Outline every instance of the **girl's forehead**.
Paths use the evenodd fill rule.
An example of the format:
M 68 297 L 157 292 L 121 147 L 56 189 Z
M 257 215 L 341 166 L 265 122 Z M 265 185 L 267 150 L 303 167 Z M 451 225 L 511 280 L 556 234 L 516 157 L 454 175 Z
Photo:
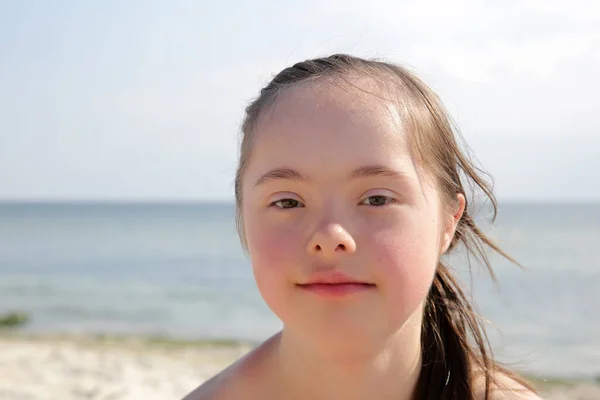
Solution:
M 302 84 L 290 89 L 279 98 L 256 128 L 249 160 L 251 174 L 261 174 L 270 169 L 284 166 L 302 169 L 308 174 L 337 176 L 345 174 L 351 170 L 368 165 L 378 165 L 394 170 L 405 170 L 413 164 L 407 144 L 406 135 L 394 108 L 386 101 L 355 89 L 351 90 L 334 86 Z
M 404 142 L 406 134 L 397 103 L 378 94 L 377 89 L 363 85 L 327 80 L 315 80 L 301 83 L 288 88 L 279 96 L 271 107 L 263 112 L 258 121 L 255 133 L 260 136 L 273 134 L 280 137 L 291 131 L 295 134 L 317 132 L 322 135 L 347 132 L 349 141 L 351 133 L 361 132 L 365 140 L 374 140 L 380 137 L 392 136 L 395 143 Z
M 342 108 L 359 110 L 384 108 L 392 102 L 393 96 L 375 85 L 371 83 L 372 79 L 366 79 L 344 80 L 340 78 L 322 78 L 306 81 L 293 85 L 285 89 L 279 96 L 275 103 L 302 103 L 316 107 L 324 105 L 335 106 Z

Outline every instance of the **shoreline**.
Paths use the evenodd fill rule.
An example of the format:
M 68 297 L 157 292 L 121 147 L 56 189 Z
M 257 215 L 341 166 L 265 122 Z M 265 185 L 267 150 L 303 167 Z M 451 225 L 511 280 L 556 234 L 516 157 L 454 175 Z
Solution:
M 112 398 L 122 400 L 180 398 L 209 378 L 251 350 L 257 344 L 232 340 L 187 340 L 156 336 L 68 334 L 28 334 L 0 331 L 0 399 L 26 398 L 30 399 L 61 398 L 67 400 Z M 600 400 L 600 378 L 547 376 L 542 376 L 523 373 L 539 390 L 544 399 L 553 400 L 579 399 L 584 400 Z
M 162 335 L 126 334 L 68 333 L 30 333 L 3 331 L 0 328 L 0 341 L 5 340 L 19 340 L 69 342 L 94 344 L 117 345 L 156 346 L 179 347 L 219 347 L 232 348 L 240 347 L 249 348 L 254 347 L 260 343 L 258 342 L 247 341 L 231 339 L 189 339 L 179 338 Z
M 167 349 L 185 349 L 200 350 L 208 348 L 213 349 L 231 349 L 248 351 L 261 343 L 231 339 L 189 339 L 177 338 L 161 335 L 137 335 L 125 334 L 121 335 L 107 334 L 93 334 L 87 333 L 83 334 L 63 333 L 54 334 L 34 333 L 18 333 L 4 332 L 0 331 L 0 341 L 8 340 L 37 342 L 72 343 L 91 346 L 121 346 L 125 348 L 154 350 Z M 521 375 L 539 385 L 571 385 L 581 383 L 594 383 L 600 385 L 600 375 L 592 376 L 544 375 L 519 371 Z

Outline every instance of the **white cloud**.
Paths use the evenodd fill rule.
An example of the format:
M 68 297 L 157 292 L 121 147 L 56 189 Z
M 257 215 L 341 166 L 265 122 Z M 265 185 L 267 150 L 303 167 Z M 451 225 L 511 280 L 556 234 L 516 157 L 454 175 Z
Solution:
M 551 77 L 561 62 L 591 54 L 600 59 L 600 10 L 600 1 L 579 1 L 575 4 L 567 1 L 544 1 L 528 0 L 499 2 L 470 0 L 448 1 L 408 1 L 374 0 L 368 2 L 353 0 L 331 0 L 323 2 L 321 10 L 333 16 L 338 15 L 360 25 L 363 32 L 376 32 L 378 37 L 385 37 L 385 50 L 399 59 L 414 65 L 432 66 L 457 79 L 479 82 L 493 79 L 498 70 L 520 74 L 536 74 L 543 77 Z
M 600 22 L 600 3 L 595 0 L 577 0 L 576 2 L 572 2 L 561 0 L 522 0 L 524 7 L 535 12 L 541 12 L 558 16 L 578 22 Z
M 432 44 L 413 50 L 413 57 L 426 65 L 432 65 L 449 76 L 462 81 L 479 83 L 492 82 L 499 74 L 525 76 L 529 75 L 537 79 L 549 79 L 557 75 L 562 64 L 586 56 L 591 56 L 600 63 L 600 32 L 592 34 L 578 33 L 571 33 L 552 38 L 538 38 L 521 42 L 510 42 L 498 40 L 492 40 L 484 47 L 456 44 L 450 47 L 442 43 L 438 44 Z

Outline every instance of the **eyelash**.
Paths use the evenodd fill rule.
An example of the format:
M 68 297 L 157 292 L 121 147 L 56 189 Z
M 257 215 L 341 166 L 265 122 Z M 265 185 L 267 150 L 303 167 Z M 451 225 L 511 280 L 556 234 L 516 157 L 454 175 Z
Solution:
M 372 198 L 376 197 L 385 199 L 385 201 L 383 204 L 375 206 L 371 205 L 373 207 L 382 207 L 391 203 L 395 203 L 395 199 L 391 197 L 383 195 L 371 195 L 373 196 L 369 196 L 359 203 L 361 205 L 367 205 L 369 204 L 364 204 L 365 201 Z
M 285 209 L 298 208 L 303 208 L 304 206 L 301 202 L 295 199 L 289 198 L 284 198 L 270 203 L 270 207 L 274 207 L 279 208 L 283 210 Z M 293 201 L 298 203 L 303 205 L 299 207 L 281 207 L 276 205 L 279 203 L 285 202 L 286 201 Z
M 284 198 L 270 203 L 270 207 L 276 207 L 282 209 L 302 208 L 305 206 L 301 202 L 295 199 L 289 198 Z M 371 205 L 373 207 L 382 207 L 391 203 L 395 203 L 395 199 L 388 196 L 382 195 L 373 195 L 369 196 L 359 203 L 359 205 L 368 205 L 370 204 L 364 204 L 366 200 L 376 197 L 385 199 L 385 203 L 378 205 Z M 297 203 L 302 206 L 290 207 L 281 207 L 276 204 L 284 202 L 286 201 L 292 201 Z

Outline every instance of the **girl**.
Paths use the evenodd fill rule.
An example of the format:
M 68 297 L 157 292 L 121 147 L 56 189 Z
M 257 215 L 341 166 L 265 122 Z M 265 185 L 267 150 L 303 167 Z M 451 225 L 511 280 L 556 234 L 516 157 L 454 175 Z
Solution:
M 344 55 L 334 55 L 298 63 L 278 73 L 246 110 L 239 166 L 235 183 L 239 233 L 248 252 L 259 291 L 270 308 L 283 321 L 284 329 L 187 396 L 186 400 L 213 399 L 286 400 L 301 399 L 412 400 L 539 399 L 526 381 L 495 363 L 488 350 L 484 329 L 448 268 L 439 260 L 443 254 L 460 244 L 482 258 L 492 272 L 484 252 L 484 245 L 508 258 L 475 224 L 465 197 L 465 183 L 479 187 L 497 209 L 492 190 L 459 147 L 448 118 L 437 96 L 419 79 L 398 65 Z

